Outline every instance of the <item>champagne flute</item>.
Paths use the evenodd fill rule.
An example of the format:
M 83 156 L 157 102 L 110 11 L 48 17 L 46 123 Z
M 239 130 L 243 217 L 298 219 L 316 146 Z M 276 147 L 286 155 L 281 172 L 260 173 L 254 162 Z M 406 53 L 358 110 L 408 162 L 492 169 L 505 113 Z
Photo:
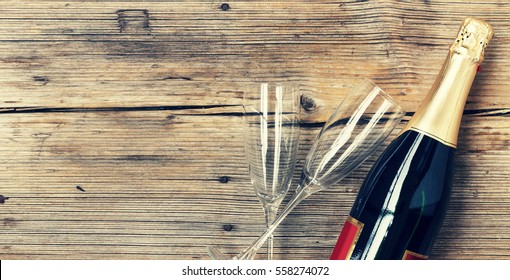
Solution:
M 235 257 L 229 258 L 213 246 L 208 246 L 208 253 L 214 259 L 235 259 L 239 260 L 252 258 L 271 234 L 295 206 L 312 194 L 330 187 L 343 179 L 366 160 L 384 141 L 397 125 L 405 114 L 402 108 L 397 104 L 380 88 L 368 79 L 364 79 L 358 86 L 353 89 L 338 107 L 323 127 L 307 156 L 299 184 L 295 193 L 283 211 L 269 228 L 247 248 Z
M 276 217 L 278 208 L 289 188 L 294 170 L 297 155 L 299 132 L 299 122 L 298 85 L 290 83 L 261 83 L 253 84 L 249 83 L 244 90 L 243 101 L 243 111 L 245 152 L 252 184 L 259 199 L 263 206 L 267 229 L 271 226 Z M 273 238 L 270 234 L 267 241 L 267 259 L 271 260 L 273 256 Z

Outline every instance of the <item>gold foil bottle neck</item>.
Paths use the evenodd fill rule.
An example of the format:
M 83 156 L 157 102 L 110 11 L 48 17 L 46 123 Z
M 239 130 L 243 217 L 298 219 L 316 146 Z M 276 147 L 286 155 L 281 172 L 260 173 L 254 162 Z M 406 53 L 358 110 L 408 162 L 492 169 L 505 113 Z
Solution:
M 450 49 L 453 52 L 460 54 L 464 54 L 469 56 L 473 59 L 475 63 L 481 63 L 484 58 L 484 51 L 491 39 L 494 33 L 491 25 L 484 21 L 472 17 L 468 17 L 464 19 L 457 36 L 456 41 L 452 45 Z
M 458 135 L 464 108 L 468 94 L 478 69 L 478 67 L 484 59 L 484 50 L 488 44 L 493 35 L 492 27 L 488 23 L 474 18 L 468 17 L 463 21 L 457 37 L 452 45 L 441 70 L 425 99 L 402 132 L 413 130 L 426 135 L 444 144 L 453 148 L 457 148 Z

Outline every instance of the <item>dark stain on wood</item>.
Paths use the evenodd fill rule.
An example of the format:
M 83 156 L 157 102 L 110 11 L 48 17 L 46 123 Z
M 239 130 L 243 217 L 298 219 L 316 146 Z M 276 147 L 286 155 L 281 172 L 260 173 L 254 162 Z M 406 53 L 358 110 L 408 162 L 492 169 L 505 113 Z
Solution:
M 35 68 L 40 68 L 45 66 L 45 63 L 43 63 L 41 57 L 37 56 L 12 56 L 14 57 L 10 57 L 0 58 L 0 62 L 11 64 L 16 64 L 16 68 L 17 67 L 24 69 Z
M 148 9 L 121 9 L 116 11 L 119 31 L 121 33 L 142 33 L 149 34 L 151 33 L 150 20 L 150 15 Z
M 74 29 L 70 28 L 63 28 L 62 30 L 61 28 L 61 33 L 63 34 L 67 34 L 74 33 Z
M 144 37 L 143 41 L 139 40 L 135 40 L 127 38 L 125 40 L 111 41 L 103 41 L 99 38 L 97 39 L 93 37 L 97 35 L 91 35 L 91 39 L 88 40 L 91 42 L 96 42 L 100 44 L 105 47 L 107 53 L 106 60 L 115 60 L 119 58 L 134 57 L 132 56 L 151 58 L 158 58 L 163 57 L 167 54 L 165 49 L 163 45 L 159 42 L 155 42 L 149 41 L 153 37 Z M 137 34 L 130 34 L 133 35 L 139 35 Z
M 124 30 L 127 23 L 124 19 L 124 17 L 118 12 L 117 11 L 118 17 L 118 23 L 119 31 L 121 34 Z
M 44 76 L 33 76 L 33 81 L 38 82 L 42 83 L 41 84 L 41 85 L 45 85 L 50 81 L 48 77 Z
M 219 178 L 219 182 L 224 183 L 228 183 L 231 179 L 231 177 L 227 176 L 222 176 Z
M 85 188 L 84 190 L 81 186 L 78 186 L 80 185 L 76 186 L 76 189 L 82 192 L 85 192 Z
M 16 225 L 16 220 L 13 218 L 4 218 L 3 221 L 3 225 L 6 226 L 11 226 L 11 227 Z
M 4 204 L 9 198 L 2 195 L 0 195 L 0 204 Z
M 472 193 L 472 196 L 475 198 L 477 198 L 479 195 L 478 191 L 476 190 L 475 189 Z

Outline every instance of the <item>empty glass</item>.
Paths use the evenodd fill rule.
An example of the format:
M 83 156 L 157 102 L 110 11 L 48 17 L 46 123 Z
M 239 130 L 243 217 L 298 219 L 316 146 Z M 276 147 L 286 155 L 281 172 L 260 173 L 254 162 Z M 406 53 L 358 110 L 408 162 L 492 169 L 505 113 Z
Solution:
M 400 121 L 405 114 L 402 108 L 397 104 L 375 84 L 366 78 L 356 87 L 350 93 L 339 106 L 323 127 L 307 156 L 299 185 L 294 195 L 280 215 L 268 229 L 251 245 L 232 259 L 251 259 L 257 252 L 266 240 L 294 207 L 310 195 L 336 184 L 366 160 L 384 141 Z M 214 247 L 208 246 L 208 253 L 214 259 L 230 259 Z
M 275 221 L 278 208 L 289 188 L 294 170 L 298 146 L 299 130 L 299 121 L 298 86 L 291 83 L 260 83 L 256 84 L 250 84 L 244 89 L 243 108 L 245 151 L 250 173 L 251 181 L 257 195 L 264 208 L 267 228 Z M 273 257 L 273 237 L 269 235 L 267 250 L 267 257 L 270 261 Z

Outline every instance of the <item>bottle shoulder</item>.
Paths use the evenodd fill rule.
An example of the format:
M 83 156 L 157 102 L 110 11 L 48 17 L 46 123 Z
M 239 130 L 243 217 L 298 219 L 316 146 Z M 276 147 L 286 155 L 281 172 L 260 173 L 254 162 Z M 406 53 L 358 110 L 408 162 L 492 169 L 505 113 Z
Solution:
M 406 200 L 406 207 L 421 207 L 421 193 L 427 194 L 427 203 L 434 203 L 440 200 L 442 196 L 449 192 L 455 149 L 445 145 L 423 134 L 413 131 L 403 133 L 389 145 L 369 172 L 362 185 L 351 212 L 355 218 L 368 207 L 376 211 L 383 209 L 390 211 L 397 211 L 397 206 L 388 204 L 392 201 Z

